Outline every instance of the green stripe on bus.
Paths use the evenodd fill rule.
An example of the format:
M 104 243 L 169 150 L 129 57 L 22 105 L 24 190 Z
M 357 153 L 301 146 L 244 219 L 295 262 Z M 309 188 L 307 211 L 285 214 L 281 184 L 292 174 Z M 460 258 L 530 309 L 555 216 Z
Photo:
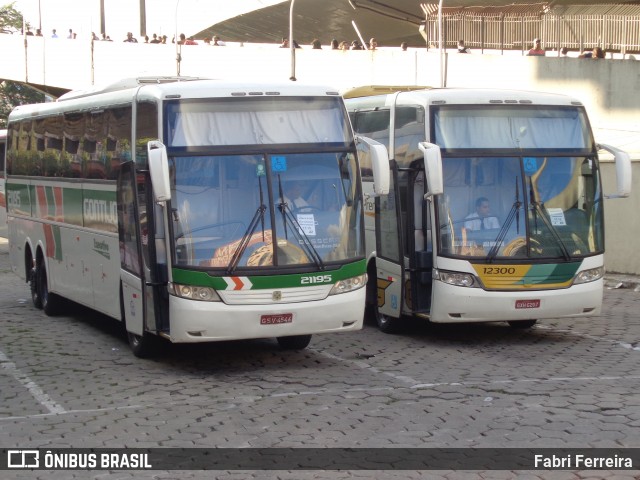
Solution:
M 63 214 L 65 223 L 78 226 L 83 226 L 82 195 L 83 193 L 81 188 L 63 188 Z
M 533 264 L 523 279 L 525 284 L 548 284 L 565 283 L 572 280 L 581 264 L 581 262 L 571 262 L 573 263 L 553 264 Z
M 335 270 L 300 274 L 291 274 L 269 275 L 265 276 L 251 275 L 247 276 L 239 275 L 228 276 L 223 274 L 219 276 L 212 276 L 205 272 L 199 272 L 177 268 L 172 268 L 173 281 L 179 284 L 199 286 L 207 286 L 219 290 L 230 289 L 230 284 L 241 282 L 244 278 L 248 279 L 252 289 L 256 290 L 261 289 L 286 288 L 313 286 L 336 283 L 338 281 L 364 274 L 366 270 L 366 260 L 361 260 L 343 266 Z
M 7 183 L 6 188 L 7 205 L 8 213 L 20 215 L 31 215 L 30 190 L 28 185 Z
M 55 242 L 55 246 L 53 258 L 59 261 L 63 261 L 62 250 L 61 231 L 59 226 L 54 225 L 52 229 L 53 231 L 53 235 Z
M 117 232 L 117 214 L 115 185 L 109 190 L 87 188 L 80 185 L 69 187 L 57 182 L 53 185 L 34 182 L 28 185 L 8 182 L 6 185 L 8 210 L 10 214 L 30 216 L 46 220 L 66 223 L 70 225 L 91 228 L 113 233 Z M 42 194 L 39 202 L 37 194 L 37 187 Z

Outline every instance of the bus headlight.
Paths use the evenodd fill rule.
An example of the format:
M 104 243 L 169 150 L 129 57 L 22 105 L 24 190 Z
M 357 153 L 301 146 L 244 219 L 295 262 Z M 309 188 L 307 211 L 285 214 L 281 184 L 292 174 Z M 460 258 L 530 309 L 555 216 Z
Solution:
M 465 287 L 477 287 L 475 279 L 473 275 L 468 273 L 447 271 L 444 270 L 434 269 L 434 278 L 438 279 L 444 283 L 451 285 Z
M 579 272 L 574 280 L 574 284 L 580 284 L 592 282 L 598 280 L 604 276 L 605 271 L 604 267 L 598 267 Z
M 193 300 L 202 301 L 219 302 L 221 300 L 215 290 L 209 287 L 203 287 L 177 284 L 173 283 L 168 284 L 169 293 L 176 296 Z
M 367 278 L 367 274 L 363 274 L 358 276 L 338 281 L 333 287 L 328 295 L 333 295 L 345 293 L 359 289 L 365 286 Z

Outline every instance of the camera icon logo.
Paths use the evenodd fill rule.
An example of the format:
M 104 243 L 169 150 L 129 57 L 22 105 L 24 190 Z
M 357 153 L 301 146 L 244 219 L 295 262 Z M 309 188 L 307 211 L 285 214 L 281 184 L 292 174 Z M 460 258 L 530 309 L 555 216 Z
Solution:
M 26 469 L 27 468 L 39 468 L 39 456 L 40 452 L 38 450 L 22 449 L 17 450 L 8 450 L 7 453 L 8 457 L 7 460 L 7 467 L 19 469 L 20 468 Z

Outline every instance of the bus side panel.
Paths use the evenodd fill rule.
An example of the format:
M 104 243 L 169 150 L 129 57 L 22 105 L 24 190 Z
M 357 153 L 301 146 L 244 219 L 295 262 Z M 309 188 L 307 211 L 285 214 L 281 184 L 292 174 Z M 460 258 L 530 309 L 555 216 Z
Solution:
M 119 262 L 118 239 L 113 236 L 78 230 L 67 227 L 53 227 L 59 229 L 60 246 L 57 253 L 52 257 L 53 246 L 49 245 L 47 259 L 48 264 L 50 291 L 115 318 L 120 319 L 119 290 Z M 54 235 L 55 240 L 59 237 Z
M 373 182 L 367 181 L 363 181 L 364 207 L 365 245 L 366 258 L 370 258 L 375 252 L 376 247 L 375 226 L 375 197 L 373 193 Z
M 8 224 L 10 262 L 12 269 L 22 280 L 26 281 L 27 269 L 25 262 L 26 249 L 30 247 L 33 257 L 40 250 L 45 260 L 48 274 L 48 287 L 51 292 L 116 318 L 120 318 L 120 313 L 118 297 L 119 293 L 119 263 L 118 240 L 115 236 L 102 235 L 46 222 L 36 221 L 27 218 L 10 216 Z

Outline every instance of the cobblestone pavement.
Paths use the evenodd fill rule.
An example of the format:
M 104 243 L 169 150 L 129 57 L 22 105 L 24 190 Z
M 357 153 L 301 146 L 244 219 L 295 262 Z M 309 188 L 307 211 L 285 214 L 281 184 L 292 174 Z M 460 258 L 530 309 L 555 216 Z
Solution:
M 307 351 L 281 352 L 273 339 L 204 345 L 174 345 L 160 359 L 144 360 L 133 357 L 118 323 L 77 306 L 65 316 L 50 318 L 32 306 L 27 286 L 9 271 L 7 249 L 0 246 L 0 446 L 7 448 L 114 447 L 640 447 L 640 294 L 629 288 L 607 288 L 602 316 L 589 319 L 546 321 L 528 331 L 517 331 L 503 324 L 460 326 L 431 326 L 415 322 L 399 335 L 386 335 L 371 326 L 352 334 L 316 336 Z M 487 471 L 483 472 L 439 471 L 301 471 L 159 472 L 56 471 L 52 472 L 0 472 L 0 478 L 181 479 L 185 478 L 254 479 L 361 479 L 378 478 L 425 479 L 638 479 L 639 471 Z

